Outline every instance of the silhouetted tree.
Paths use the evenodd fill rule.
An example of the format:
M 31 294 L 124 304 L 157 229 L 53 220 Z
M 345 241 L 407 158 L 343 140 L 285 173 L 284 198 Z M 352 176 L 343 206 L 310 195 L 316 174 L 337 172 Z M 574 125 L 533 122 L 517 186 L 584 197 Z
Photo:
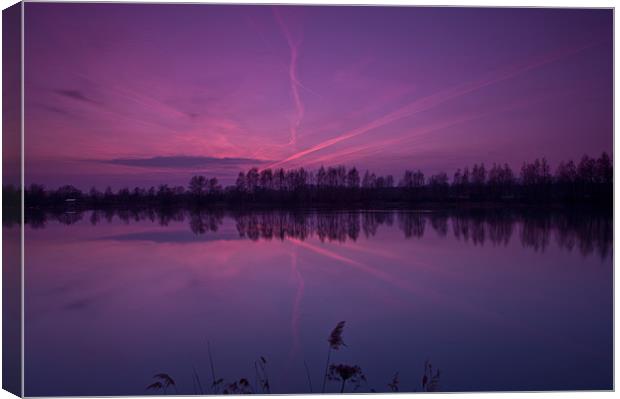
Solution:
M 208 183 L 206 178 L 203 176 L 193 176 L 190 180 L 188 188 L 191 194 L 196 197 L 203 197 L 208 191 L 207 187 Z
M 273 173 L 271 169 L 265 169 L 260 172 L 260 185 L 263 190 L 268 190 L 272 189 Z
M 246 190 L 246 182 L 245 173 L 243 172 L 239 172 L 235 185 L 236 189 L 240 192 L 245 192 Z
M 611 160 L 609 156 L 606 152 L 603 152 L 600 158 L 596 161 L 595 170 L 595 182 L 603 184 L 611 184 L 613 177 L 613 166 Z
M 613 183 L 613 167 L 611 159 L 607 153 L 602 153 L 598 159 L 583 156 L 578 165 L 572 161 L 560 162 L 553 177 L 545 158 L 523 163 L 517 180 L 509 165 L 496 163 L 487 171 L 483 163 L 473 165 L 472 171 L 467 167 L 455 171 L 450 185 L 447 173 L 443 172 L 432 175 L 427 179 L 421 170 L 406 170 L 395 188 L 393 175 L 380 176 L 367 169 L 361 179 L 357 167 L 348 169 L 344 166 L 320 167 L 316 173 L 300 168 L 285 170 L 281 168 L 259 170 L 254 167 L 247 171 L 240 171 L 234 185 L 223 187 L 217 177 L 192 176 L 187 187 L 162 185 L 157 188 L 124 187 L 115 192 L 108 186 L 103 194 L 93 187 L 86 195 L 74 186 L 66 185 L 54 190 L 47 190 L 42 186 L 33 183 L 24 191 L 27 207 L 61 207 L 66 206 L 102 209 L 109 207 L 133 208 L 142 207 L 181 207 L 186 205 L 211 207 L 229 204 L 236 206 L 255 204 L 278 206 L 309 206 L 316 204 L 341 207 L 368 206 L 390 203 L 446 203 L 495 201 L 510 202 L 592 204 L 611 206 Z M 129 211 L 128 217 L 136 217 L 131 215 L 136 209 Z
M 347 176 L 347 187 L 352 189 L 356 189 L 359 188 L 360 183 L 360 179 L 359 174 L 356 168 L 354 167 L 348 171 Z

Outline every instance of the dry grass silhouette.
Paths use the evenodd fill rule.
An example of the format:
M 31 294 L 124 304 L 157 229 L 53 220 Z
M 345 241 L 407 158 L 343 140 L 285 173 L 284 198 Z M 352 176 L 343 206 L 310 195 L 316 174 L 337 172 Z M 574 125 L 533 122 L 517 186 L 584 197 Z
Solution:
M 253 393 L 253 391 L 248 380 L 244 378 L 242 378 L 237 381 L 228 384 L 224 387 L 223 394 L 231 394 L 235 395 L 244 394 L 249 394 Z
M 340 381 L 341 383 L 340 393 L 344 393 L 345 387 L 347 381 L 354 384 L 354 391 L 360 386 L 361 382 L 365 382 L 366 378 L 362 371 L 360 367 L 356 365 L 337 364 L 333 364 L 329 366 L 328 379 L 335 381 Z
M 357 391 L 362 383 L 367 384 L 367 378 L 360 366 L 341 363 L 335 364 L 330 364 L 332 352 L 345 347 L 343 336 L 345 321 L 340 321 L 334 328 L 328 336 L 328 348 L 327 361 L 321 393 L 325 392 L 327 381 L 339 382 L 339 392 L 344 393 L 349 386 L 351 392 Z M 248 379 L 243 377 L 228 383 L 222 378 L 216 377 L 215 364 L 209 343 L 207 340 L 208 357 L 211 373 L 211 394 L 215 395 L 224 394 L 271 394 L 272 389 L 267 370 L 267 359 L 262 355 L 254 361 L 255 382 L 253 386 Z M 441 374 L 439 369 L 434 369 L 432 364 L 427 360 L 424 364 L 424 371 L 421 382 L 421 392 L 435 392 L 440 391 L 440 378 Z M 153 376 L 155 381 L 146 387 L 146 391 L 152 391 L 158 394 L 166 394 L 171 386 L 178 395 L 176 382 L 168 373 L 158 373 Z M 199 396 L 205 394 L 199 375 L 192 365 L 192 381 L 194 393 Z M 401 392 L 401 386 L 400 372 L 396 372 L 387 386 L 390 392 Z M 310 392 L 312 393 L 313 389 L 310 370 L 305 360 L 304 365 Z M 377 392 L 376 390 L 367 386 L 369 392 Z
M 431 363 L 427 360 L 424 366 L 424 373 L 422 381 L 422 390 L 426 392 L 436 392 L 440 391 L 440 384 L 439 386 L 440 378 L 440 371 L 438 368 L 433 375 L 433 368 Z
M 345 321 L 340 321 L 337 325 L 332 331 L 328 339 L 329 345 L 330 343 L 330 348 L 334 350 L 338 350 L 341 346 L 345 346 L 342 336 L 345 324 Z
M 399 378 L 399 374 L 400 373 L 396 372 L 391 382 L 387 384 L 389 385 L 388 386 L 392 392 L 399 392 L 399 386 L 400 382 Z
M 174 379 L 169 375 L 165 373 L 159 373 L 152 376 L 156 381 L 146 387 L 147 390 L 162 391 L 166 395 L 168 387 L 173 387 L 176 393 L 178 393 Z
M 271 389 L 269 379 L 267 373 L 267 361 L 264 356 L 260 356 L 258 360 L 254 362 L 256 374 L 257 384 L 261 389 L 262 393 L 269 394 L 271 393 Z
M 328 338 L 328 343 L 329 343 L 325 370 L 321 392 L 324 393 L 325 391 L 326 382 L 328 378 L 329 366 L 331 358 L 331 354 L 332 350 L 339 350 L 342 346 L 346 346 L 342 337 L 345 324 L 345 321 L 340 321 L 332 331 Z

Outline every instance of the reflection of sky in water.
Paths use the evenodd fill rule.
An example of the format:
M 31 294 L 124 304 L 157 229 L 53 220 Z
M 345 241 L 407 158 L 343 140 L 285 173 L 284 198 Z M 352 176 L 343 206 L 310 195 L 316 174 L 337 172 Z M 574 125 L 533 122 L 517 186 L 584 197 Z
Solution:
M 21 287 L 21 228 L 3 228 L 2 233 L 2 287 L 3 291 L 2 298 L 2 322 L 3 376 L 3 389 L 16 394 L 21 394 L 21 373 L 22 369 L 21 356 L 21 341 L 22 333 L 21 329 L 22 311 L 21 300 L 22 296 Z
M 587 234 L 606 232 L 606 228 L 571 223 L 523 218 L 507 223 L 480 223 L 471 218 L 411 217 L 395 214 L 332 214 L 328 219 L 315 216 L 282 218 L 271 214 L 206 217 L 170 220 L 166 227 L 147 220 L 126 223 L 116 218 L 91 225 L 92 214 L 68 227 L 48 219 L 45 229 L 26 228 L 26 395 L 69 395 L 141 394 L 155 372 L 167 372 L 177 379 L 181 393 L 192 393 L 192 365 L 198 371 L 205 386 L 211 380 L 206 341 L 211 342 L 217 376 L 230 381 L 244 377 L 254 383 L 254 359 L 266 356 L 273 392 L 308 392 L 305 360 L 315 389 L 321 385 L 329 333 L 339 320 L 347 320 L 344 336 L 347 347 L 333 355 L 332 361 L 361 365 L 369 381 L 360 390 L 385 391 L 393 374 L 399 371 L 402 390 L 418 389 L 425 358 L 442 369 L 442 390 L 611 389 L 612 355 L 612 267 L 610 238 L 596 237 L 584 245 Z

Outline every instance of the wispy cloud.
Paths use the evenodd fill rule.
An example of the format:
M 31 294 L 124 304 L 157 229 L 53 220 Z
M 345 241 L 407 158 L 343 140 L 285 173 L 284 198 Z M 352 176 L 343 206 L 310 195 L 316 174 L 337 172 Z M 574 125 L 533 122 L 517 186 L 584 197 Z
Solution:
M 74 100 L 83 102 L 91 104 L 100 105 L 100 102 L 97 101 L 84 94 L 81 90 L 65 89 L 58 89 L 53 91 L 57 94 Z
M 147 231 L 107 236 L 97 238 L 97 240 L 128 241 L 139 241 L 160 243 L 190 244 L 199 242 L 214 241 L 220 242 L 225 241 L 235 241 L 240 240 L 239 235 L 231 232 L 218 232 L 218 236 L 206 234 L 197 235 L 187 230 L 172 230 L 168 231 Z
M 233 168 L 240 167 L 247 167 L 255 165 L 259 165 L 271 161 L 247 158 L 227 157 L 190 156 L 178 155 L 180 156 L 160 156 L 145 158 L 119 158 L 103 160 L 94 160 L 95 162 L 136 167 L 147 168 L 191 169 L 203 167 L 229 167 Z
M 52 113 L 64 115 L 69 115 L 71 114 L 67 111 L 59 107 L 47 105 L 45 104 L 38 104 L 38 106 L 42 109 L 43 109 Z

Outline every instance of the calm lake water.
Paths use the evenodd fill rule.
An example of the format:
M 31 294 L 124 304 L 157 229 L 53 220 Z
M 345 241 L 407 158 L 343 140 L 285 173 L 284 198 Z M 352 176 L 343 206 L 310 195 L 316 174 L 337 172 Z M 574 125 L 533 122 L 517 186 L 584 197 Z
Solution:
M 329 334 L 340 320 L 346 321 L 343 336 L 346 346 L 331 353 L 331 362 L 359 365 L 368 379 L 356 391 L 383 391 L 398 371 L 401 391 L 420 390 L 425 360 L 441 370 L 440 388 L 444 391 L 612 389 L 612 317 L 613 313 L 612 216 L 510 212 L 457 213 L 396 211 L 324 212 L 193 213 L 181 211 L 164 214 L 140 212 L 64 214 L 30 219 L 25 234 L 25 363 L 25 395 L 128 395 L 156 393 L 145 389 L 156 373 L 166 372 L 176 380 L 178 393 L 193 394 L 200 391 L 193 369 L 208 394 L 212 380 L 208 349 L 209 341 L 216 378 L 231 382 L 244 377 L 256 386 L 255 362 L 263 355 L 273 393 L 303 393 L 320 391 L 325 370 Z M 340 382 L 328 381 L 326 391 L 340 391 Z M 353 391 L 355 384 L 347 384 L 345 391 Z

